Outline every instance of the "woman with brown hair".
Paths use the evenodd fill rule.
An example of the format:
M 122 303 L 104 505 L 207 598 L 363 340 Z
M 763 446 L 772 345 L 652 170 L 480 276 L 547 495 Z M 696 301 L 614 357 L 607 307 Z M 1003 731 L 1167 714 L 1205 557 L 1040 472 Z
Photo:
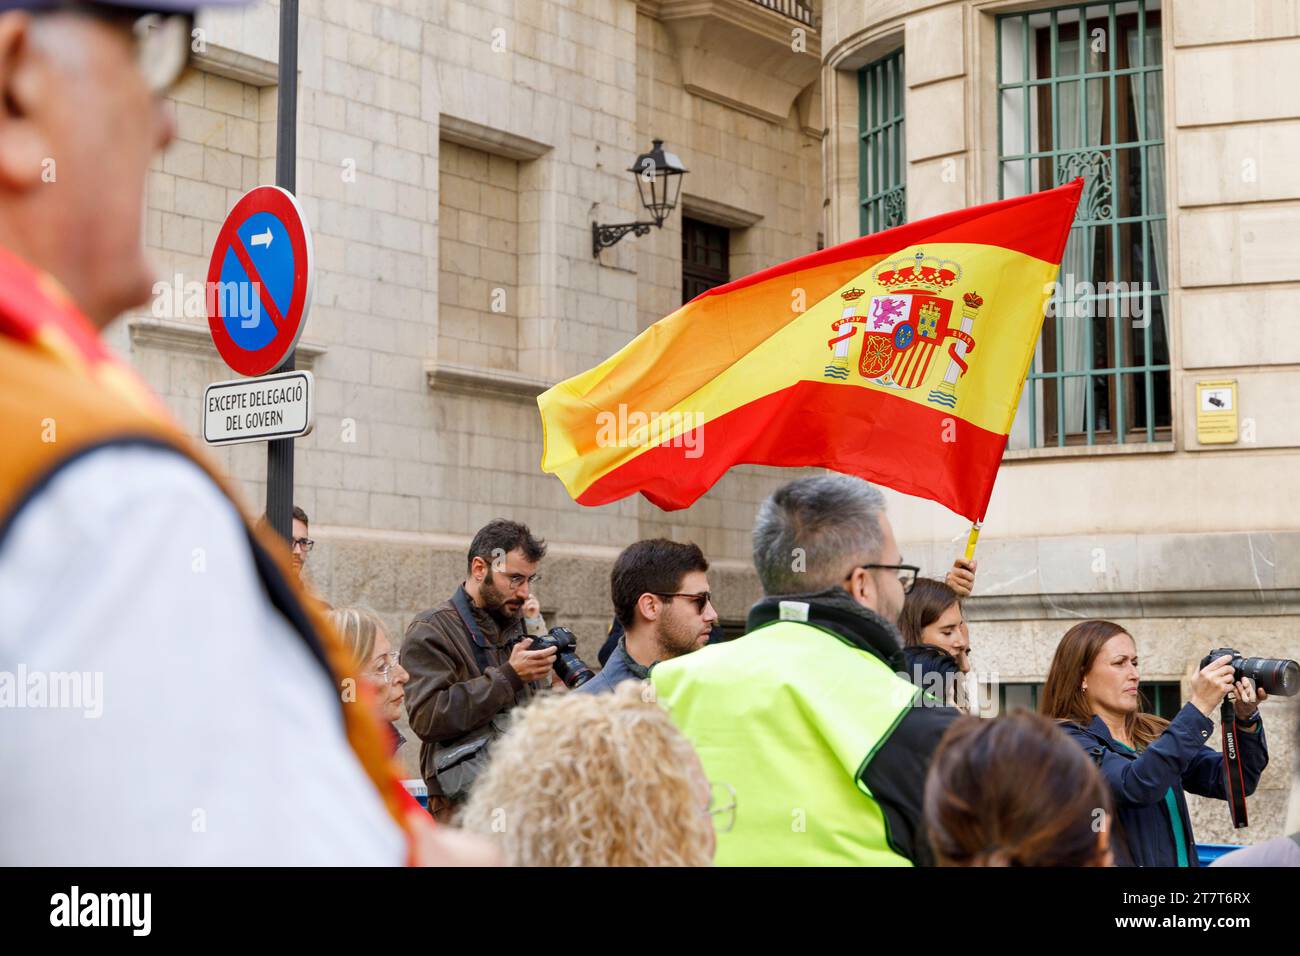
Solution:
M 965 688 L 960 676 L 970 672 L 970 643 L 959 594 L 947 583 L 927 578 L 917 578 L 912 589 L 907 595 L 897 624 L 903 640 L 903 654 L 906 670 L 905 677 L 927 692 L 942 688 L 942 693 L 936 695 L 945 704 L 967 711 Z
M 1023 710 L 998 719 L 961 718 L 952 724 L 936 749 L 927 780 L 924 799 L 925 821 L 937 864 L 943 866 L 1111 866 L 1108 830 L 1110 799 L 1107 786 L 1089 760 L 1045 718 Z
M 1138 654 L 1133 638 L 1118 624 L 1091 619 L 1072 626 L 1058 645 L 1047 677 L 1041 711 L 1053 719 L 1094 759 L 1111 789 L 1117 812 L 1116 858 L 1120 865 L 1157 866 L 1198 866 L 1185 792 L 1226 800 L 1223 755 L 1206 745 L 1214 726 L 1211 716 L 1229 691 L 1236 691 L 1235 712 L 1239 730 L 1241 770 L 1247 795 L 1252 793 L 1269 758 L 1257 704 L 1268 696 L 1247 678 L 1234 684 L 1230 657 L 1222 656 L 1197 672 L 1191 680 L 1190 698 L 1171 722 L 1143 711 L 1139 693 Z

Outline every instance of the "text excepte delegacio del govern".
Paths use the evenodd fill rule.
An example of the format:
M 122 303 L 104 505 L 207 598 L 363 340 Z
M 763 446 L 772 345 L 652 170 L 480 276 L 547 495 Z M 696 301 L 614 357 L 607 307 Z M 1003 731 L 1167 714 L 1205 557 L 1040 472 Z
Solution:
M 252 428 L 261 426 L 282 424 L 284 420 L 282 406 L 303 401 L 305 385 L 300 382 L 276 383 L 254 390 L 232 390 L 208 395 L 208 413 L 249 412 L 245 419 L 245 427 Z

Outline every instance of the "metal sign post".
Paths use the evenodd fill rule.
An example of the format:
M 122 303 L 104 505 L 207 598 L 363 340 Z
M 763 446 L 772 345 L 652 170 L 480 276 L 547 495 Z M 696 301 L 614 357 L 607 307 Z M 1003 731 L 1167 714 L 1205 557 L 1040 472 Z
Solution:
M 298 30 L 299 0 L 281 0 L 280 4 L 277 112 L 276 184 L 291 193 L 296 191 L 296 141 Z M 294 473 L 294 438 L 269 441 L 267 447 L 266 515 L 268 523 L 287 541 L 291 541 Z M 296 367 L 296 350 L 291 350 L 276 372 L 293 371 Z

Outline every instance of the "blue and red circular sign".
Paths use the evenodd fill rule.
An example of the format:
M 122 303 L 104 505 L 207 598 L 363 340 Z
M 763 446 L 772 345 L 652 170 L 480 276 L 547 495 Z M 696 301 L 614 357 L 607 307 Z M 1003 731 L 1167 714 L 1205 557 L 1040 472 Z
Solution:
M 234 371 L 247 376 L 262 375 L 279 367 L 298 342 L 311 300 L 313 281 L 313 255 L 310 231 L 295 196 L 277 186 L 258 186 L 241 197 L 224 222 L 213 249 L 208 276 L 207 300 L 210 331 L 219 354 Z

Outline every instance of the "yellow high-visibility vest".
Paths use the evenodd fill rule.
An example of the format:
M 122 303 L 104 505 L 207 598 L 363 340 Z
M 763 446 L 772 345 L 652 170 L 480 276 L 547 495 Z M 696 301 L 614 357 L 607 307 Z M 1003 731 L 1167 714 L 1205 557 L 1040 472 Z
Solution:
M 659 663 L 650 671 L 657 698 L 695 747 L 710 782 L 730 784 L 737 796 L 733 830 L 717 834 L 716 865 L 817 865 L 908 866 L 912 863 L 889 846 L 883 812 L 861 779 L 866 765 L 908 710 L 920 691 L 877 657 L 814 625 L 780 620 L 732 641 Z

